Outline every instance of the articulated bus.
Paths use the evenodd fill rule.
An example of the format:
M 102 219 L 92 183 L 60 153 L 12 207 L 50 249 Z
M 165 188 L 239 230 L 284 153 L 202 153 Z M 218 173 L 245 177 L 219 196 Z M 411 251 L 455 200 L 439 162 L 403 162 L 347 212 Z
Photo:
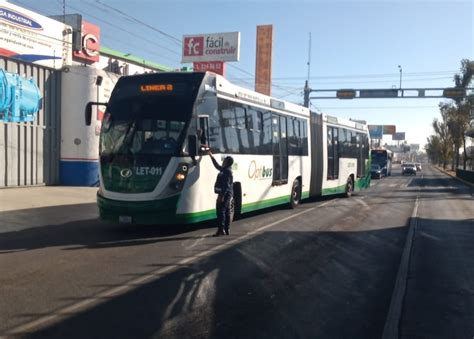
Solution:
M 385 176 L 391 176 L 392 168 L 393 154 L 390 150 L 384 149 L 374 149 L 372 150 L 371 151 L 371 160 L 372 164 L 378 164 L 382 170 L 382 174 Z
M 335 194 L 347 194 L 366 188 L 370 183 L 368 131 L 366 125 L 321 114 L 312 113 L 306 108 L 233 85 L 224 78 L 213 73 L 197 73 L 176 72 L 135 75 L 119 78 L 107 104 L 91 102 L 86 106 L 86 124 L 91 124 L 92 105 L 106 105 L 100 133 L 100 165 L 99 170 L 100 186 L 97 197 L 101 218 L 115 222 L 139 224 L 192 223 L 215 218 L 215 196 L 213 188 L 217 173 L 208 154 L 208 148 L 220 161 L 228 155 L 233 156 L 234 193 L 233 210 L 235 215 L 275 205 L 287 204 L 295 208 L 304 198 Z

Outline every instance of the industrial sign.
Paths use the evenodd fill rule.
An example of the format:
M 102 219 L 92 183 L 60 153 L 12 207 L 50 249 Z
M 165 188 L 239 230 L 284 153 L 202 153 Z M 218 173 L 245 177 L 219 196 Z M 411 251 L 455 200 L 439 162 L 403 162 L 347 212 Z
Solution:
M 209 71 L 219 74 L 223 76 L 225 75 L 225 63 L 221 61 L 209 61 L 207 62 L 195 62 L 193 63 L 193 67 L 194 71 L 200 72 L 204 72 Z
M 396 140 L 401 141 L 405 140 L 405 132 L 399 132 L 395 133 L 392 137 L 392 140 Z
M 41 15 L 12 4 L 8 2 L 0 1 L 0 55 L 56 69 L 59 69 L 66 65 L 71 65 L 71 52 L 72 33 L 71 27 L 60 22 Z
M 100 27 L 86 21 L 82 20 L 82 34 L 81 41 L 82 49 L 78 51 L 74 51 L 73 54 L 74 59 L 81 62 L 91 63 L 98 62 L 100 57 L 99 53 L 100 47 Z
M 273 29 L 273 25 L 262 25 L 257 27 L 257 34 L 256 57 L 255 86 L 255 91 L 269 96 L 271 95 L 272 62 L 272 49 Z
M 371 139 L 382 139 L 383 135 L 383 125 L 368 125 L 369 134 Z
M 240 32 L 231 32 L 227 33 L 204 34 L 190 35 L 184 35 L 183 40 L 182 63 L 209 61 L 238 61 L 240 56 Z

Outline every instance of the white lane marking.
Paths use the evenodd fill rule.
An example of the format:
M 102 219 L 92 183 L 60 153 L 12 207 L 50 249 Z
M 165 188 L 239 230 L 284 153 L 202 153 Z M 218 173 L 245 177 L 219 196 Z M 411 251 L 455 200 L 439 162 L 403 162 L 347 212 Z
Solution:
M 359 198 L 355 198 L 354 200 L 358 203 L 362 205 L 363 206 L 365 210 L 370 210 L 370 208 L 368 204 L 366 202 Z
M 111 289 L 101 292 L 94 296 L 85 299 L 81 301 L 52 312 L 54 314 L 47 315 L 9 330 L 5 333 L 9 335 L 19 334 L 27 332 L 50 323 L 56 323 L 72 315 L 95 305 L 99 304 L 112 297 L 120 295 L 137 288 L 154 279 L 160 276 L 184 265 L 192 263 L 202 258 L 213 254 L 217 251 L 227 248 L 250 237 L 255 234 L 282 223 L 288 220 L 292 219 L 339 200 L 340 199 L 334 199 L 313 207 L 302 211 L 266 225 L 212 248 L 190 257 L 184 259 L 175 264 L 165 267 L 156 270 Z
M 413 240 L 415 235 L 417 223 L 417 218 L 419 203 L 419 195 L 417 195 L 414 208 L 412 212 L 409 228 L 405 245 L 403 250 L 399 268 L 392 296 L 390 305 L 385 324 L 382 339 L 388 339 L 399 338 L 399 325 L 400 325 L 403 308 L 403 304 L 406 293 L 409 267 L 410 263 L 413 244 Z
M 199 237 L 196 239 L 192 240 L 191 244 L 187 245 L 190 241 L 188 240 L 184 242 L 183 242 L 182 246 L 187 250 L 191 249 L 196 246 L 209 236 L 205 235 L 200 237 Z
M 389 187 L 393 187 L 391 188 L 398 186 L 398 184 L 390 184 Z

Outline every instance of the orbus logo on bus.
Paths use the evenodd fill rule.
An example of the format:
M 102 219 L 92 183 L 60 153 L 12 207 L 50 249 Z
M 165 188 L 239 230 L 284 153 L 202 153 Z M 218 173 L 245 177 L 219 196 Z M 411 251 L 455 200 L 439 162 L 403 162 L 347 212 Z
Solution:
M 251 160 L 248 171 L 248 175 L 250 179 L 258 180 L 262 180 L 270 178 L 272 178 L 273 172 L 273 168 L 268 168 L 264 166 L 258 166 L 255 160 Z

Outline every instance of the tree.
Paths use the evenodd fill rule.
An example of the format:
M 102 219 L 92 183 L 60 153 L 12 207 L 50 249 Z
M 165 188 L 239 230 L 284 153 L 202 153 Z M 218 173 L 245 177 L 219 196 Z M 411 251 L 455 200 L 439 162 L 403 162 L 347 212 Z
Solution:
M 449 109 L 450 113 L 448 119 L 448 126 L 452 134 L 453 142 L 456 148 L 456 167 L 459 167 L 459 149 L 462 142 L 463 150 L 463 169 L 466 169 L 467 154 L 466 151 L 466 138 L 465 134 L 469 126 L 469 113 L 471 104 L 474 104 L 474 98 L 472 96 L 465 98 L 460 98 L 454 99 L 455 103 L 453 109 Z M 467 89 L 472 81 L 474 74 L 474 61 L 467 59 L 462 59 L 461 64 L 460 73 L 454 75 L 455 88 L 460 88 Z
M 451 159 L 452 151 L 453 151 L 451 138 L 448 127 L 447 120 L 447 113 L 445 110 L 441 110 L 442 122 L 435 118 L 432 124 L 436 136 L 439 140 L 439 148 L 440 160 L 443 164 L 443 168 L 445 169 L 449 160 Z
M 439 136 L 435 135 L 431 135 L 431 136 L 427 138 L 427 143 L 425 146 L 425 150 L 429 159 L 430 159 L 431 163 L 438 164 L 442 163 L 441 162 L 442 157 L 441 150 L 441 144 Z

